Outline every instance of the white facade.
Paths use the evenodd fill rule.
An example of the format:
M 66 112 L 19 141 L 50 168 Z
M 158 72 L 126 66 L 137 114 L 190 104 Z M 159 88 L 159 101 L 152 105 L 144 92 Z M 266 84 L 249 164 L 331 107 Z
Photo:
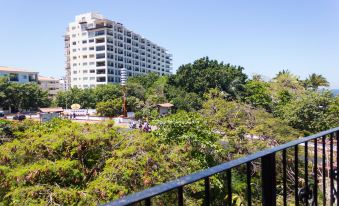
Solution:
M 69 83 L 68 82 L 67 77 L 63 77 L 59 79 L 60 86 L 60 90 L 63 91 L 65 91 L 69 89 L 70 87 Z
M 65 37 L 66 69 L 67 80 L 69 81 L 72 87 L 87 88 L 102 84 L 113 83 L 120 83 L 120 72 L 121 68 L 127 68 L 127 76 L 133 76 L 146 74 L 153 71 L 159 75 L 168 75 L 171 71 L 172 59 L 171 54 L 167 53 L 166 49 L 161 47 L 126 28 L 120 23 L 106 19 L 101 15 L 97 13 L 88 13 L 76 16 L 75 22 L 71 22 L 68 27 Z
M 15 68 L 10 67 L 0 66 L 0 77 L 6 77 L 11 82 L 24 83 L 37 82 L 38 74 L 38 72 L 33 72 L 27 71 L 23 69 Z
M 39 76 L 38 79 L 39 86 L 44 90 L 49 92 L 48 93 L 49 97 L 51 98 L 55 97 L 58 92 L 62 90 L 62 86 L 59 79 L 53 78 L 54 77 L 49 77 Z

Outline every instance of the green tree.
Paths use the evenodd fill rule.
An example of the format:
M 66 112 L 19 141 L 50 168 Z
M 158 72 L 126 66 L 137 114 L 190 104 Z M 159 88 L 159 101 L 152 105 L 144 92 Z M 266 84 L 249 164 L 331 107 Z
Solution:
M 309 91 L 301 95 L 297 98 L 292 99 L 290 102 L 280 108 L 279 117 L 286 121 L 290 125 L 295 128 L 299 129 L 306 132 L 306 134 L 319 132 L 330 128 L 338 126 L 339 119 L 338 116 L 339 112 L 336 105 L 337 99 L 333 98 L 332 94 L 328 91 L 320 92 Z
M 29 110 L 35 110 L 39 107 L 45 107 L 49 106 L 51 102 L 48 98 L 48 92 L 44 91 L 35 83 L 22 84 L 10 82 L 7 80 L 2 79 L 0 82 L 0 90 L 1 88 L 0 97 L 0 107 L 11 109 L 12 111 Z
M 244 84 L 247 78 L 247 75 L 243 73 L 243 67 L 230 65 L 230 64 L 219 63 L 219 62 L 215 60 L 211 60 L 207 57 L 196 60 L 193 64 L 188 64 L 180 66 L 176 74 L 169 77 L 169 84 L 179 88 L 181 88 L 187 92 L 193 92 L 198 94 L 202 97 L 205 92 L 212 88 L 218 88 L 223 91 L 227 92 L 232 99 L 240 95 L 240 93 L 243 89 Z
M 145 99 L 146 90 L 141 84 L 136 82 L 132 82 L 128 81 L 127 84 L 127 96 L 132 96 L 144 101 Z
M 269 111 L 271 110 L 272 102 L 272 100 L 269 88 L 269 83 L 268 83 L 261 81 L 255 80 L 251 80 L 245 83 L 244 89 L 243 98 L 245 102 L 251 104 L 256 107 L 261 107 Z
M 313 73 L 314 74 L 309 75 L 309 76 L 305 81 L 304 79 L 305 88 L 311 88 L 315 91 L 316 90 L 320 87 L 323 86 L 323 87 L 327 87 L 329 86 L 329 82 L 326 79 L 326 78 L 321 75 Z
M 95 100 L 96 102 L 112 100 L 122 97 L 122 91 L 120 87 L 120 85 L 116 84 L 108 84 L 106 85 L 100 85 L 96 87 L 95 87 L 94 91 L 96 100 L 95 98 Z
M 99 115 L 104 116 L 108 116 L 112 117 L 114 116 L 118 116 L 122 114 L 122 100 L 120 99 L 116 99 L 114 100 L 110 100 L 103 102 L 98 102 L 96 106 L 96 110 Z
M 181 144 L 186 145 L 193 148 L 191 154 L 194 159 L 199 159 L 200 162 L 207 167 L 210 166 L 215 165 L 215 156 L 220 148 L 217 142 L 218 138 L 218 135 L 212 132 L 209 126 L 199 113 L 188 113 L 183 111 L 179 111 L 178 113 L 170 115 L 164 118 L 154 121 L 158 129 L 154 131 L 154 136 L 167 143 L 172 144 Z
M 149 89 L 160 77 L 156 73 L 152 72 L 145 75 L 143 75 L 131 77 L 128 78 L 128 84 L 126 85 L 134 83 L 141 85 L 145 90 Z

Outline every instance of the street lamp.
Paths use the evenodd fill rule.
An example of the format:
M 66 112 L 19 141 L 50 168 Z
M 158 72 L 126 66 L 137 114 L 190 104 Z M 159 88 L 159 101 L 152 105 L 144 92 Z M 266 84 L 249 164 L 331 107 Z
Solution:
M 127 113 L 126 98 L 126 89 L 127 73 L 126 68 L 121 68 L 121 70 L 120 85 L 122 86 L 123 98 L 123 116 L 126 117 L 127 117 Z

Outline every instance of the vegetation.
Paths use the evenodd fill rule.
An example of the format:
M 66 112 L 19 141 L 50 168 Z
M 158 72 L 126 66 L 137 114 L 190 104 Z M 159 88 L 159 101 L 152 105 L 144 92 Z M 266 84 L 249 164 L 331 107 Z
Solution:
M 97 205 L 181 176 L 231 160 L 270 147 L 284 143 L 305 135 L 338 126 L 339 119 L 339 97 L 334 97 L 329 91 L 317 89 L 327 85 L 321 75 L 311 75 L 307 80 L 301 80 L 287 70 L 280 71 L 271 81 L 265 81 L 258 74 L 248 80 L 241 67 L 202 58 L 193 63 L 181 66 L 175 75 L 160 77 L 154 74 L 129 78 L 127 84 L 128 110 L 136 113 L 137 118 L 147 118 L 156 129 L 150 133 L 144 133 L 137 130 L 131 131 L 117 129 L 111 121 L 94 124 L 81 124 L 58 119 L 42 124 L 29 121 L 18 122 L 0 121 L 0 205 L 44 205 L 48 204 L 71 205 Z M 89 89 L 72 89 L 58 94 L 54 102 L 57 106 L 68 107 L 73 103 L 79 103 L 85 108 L 96 108 L 99 114 L 107 116 L 117 116 L 121 114 L 122 94 L 120 85 L 107 85 Z M 245 201 L 246 184 L 246 168 L 240 167 L 232 171 L 232 181 L 234 202 L 240 204 Z M 204 203 L 203 196 L 204 183 L 200 181 L 186 187 L 184 191 L 185 205 L 200 205 Z M 211 205 L 220 205 L 225 198 L 225 189 L 222 182 L 225 178 L 222 174 L 211 177 L 211 188 L 215 201 Z M 253 199 L 260 199 L 260 162 L 252 162 Z M 155 105 L 171 101 L 175 106 L 170 115 L 159 117 Z M 176 194 L 170 192 L 154 199 L 153 205 L 174 205 L 171 201 Z M 293 161 L 288 161 L 288 168 L 293 174 Z M 281 165 L 277 165 L 277 171 L 281 171 Z M 294 181 L 288 177 L 288 185 Z M 304 172 L 300 170 L 301 177 Z
M 0 108 L 10 109 L 13 112 L 24 110 L 37 110 L 38 107 L 45 107 L 49 106 L 51 102 L 48 98 L 48 94 L 47 91 L 43 91 L 36 83 L 23 84 L 10 82 L 5 78 L 0 78 Z

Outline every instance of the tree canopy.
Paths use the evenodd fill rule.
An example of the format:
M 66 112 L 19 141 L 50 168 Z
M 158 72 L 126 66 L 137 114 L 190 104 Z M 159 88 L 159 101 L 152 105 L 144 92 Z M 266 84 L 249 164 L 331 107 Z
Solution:
M 10 82 L 4 78 L 0 78 L 0 106 L 7 109 L 11 109 L 13 112 L 21 110 L 37 110 L 38 107 L 46 107 L 50 105 L 52 101 L 48 97 L 48 93 L 40 88 L 38 84 L 34 83 L 23 84 Z
M 170 76 L 168 83 L 176 87 L 181 88 L 187 92 L 193 92 L 201 96 L 205 93 L 212 88 L 217 88 L 228 93 L 233 99 L 243 90 L 243 86 L 247 78 L 247 75 L 243 73 L 244 68 L 240 66 L 235 66 L 221 62 L 220 63 L 216 60 L 211 60 L 207 57 L 196 60 L 192 63 L 186 64 L 179 67 L 177 71 L 176 75 Z
M 126 91 L 128 111 L 134 111 L 137 118 L 146 118 L 155 129 L 149 133 L 144 133 L 138 130 L 129 130 L 118 128 L 110 121 L 95 124 L 79 123 L 57 119 L 42 124 L 31 121 L 16 122 L 0 120 L 0 205 L 44 205 L 48 204 L 71 205 L 94 205 L 101 204 L 187 174 L 290 141 L 299 137 L 338 126 L 339 118 L 339 98 L 326 90 L 318 90 L 318 87 L 326 86 L 326 80 L 320 75 L 311 75 L 306 81 L 286 70 L 281 71 L 273 79 L 265 81 L 260 75 L 254 75 L 252 79 L 247 79 L 241 66 L 234 66 L 213 60 L 206 57 L 181 66 L 176 73 L 170 76 L 159 76 L 152 74 L 128 78 Z M 122 100 L 122 91 L 119 85 L 111 84 L 87 89 L 73 88 L 57 95 L 54 104 L 65 107 L 77 102 L 84 108 L 96 108 L 99 115 L 114 116 L 121 114 Z M 18 108 L 32 107 L 39 105 L 24 97 L 31 93 L 44 98 L 35 85 L 26 85 L 24 92 L 14 94 L 21 86 L 2 81 L 0 85 L 0 98 L 2 104 L 13 105 Z M 202 181 L 184 187 L 185 205 L 200 205 L 204 203 L 202 192 L 204 185 Z M 240 167 L 232 171 L 233 196 L 241 203 L 247 188 L 244 182 L 246 175 L 244 168 Z M 226 190 L 222 185 L 225 177 L 221 174 L 211 177 L 211 193 L 216 197 L 212 205 L 221 205 L 225 198 Z M 152 199 L 154 205 L 174 205 L 175 193 L 170 192 Z M 171 102 L 175 105 L 170 114 L 164 117 L 158 116 L 157 103 Z M 254 185 L 260 183 L 260 163 L 253 161 L 251 178 Z M 260 189 L 253 185 L 253 195 L 261 196 Z M 294 166 L 291 162 L 287 162 L 288 169 Z M 14 104 L 14 98 L 22 98 Z M 277 171 L 281 171 L 281 165 L 277 165 Z M 11 98 L 8 94 L 19 95 Z M 252 202 L 259 206 L 261 202 Z M 295 181 L 288 177 L 288 182 Z M 277 180 L 278 187 L 282 184 Z

